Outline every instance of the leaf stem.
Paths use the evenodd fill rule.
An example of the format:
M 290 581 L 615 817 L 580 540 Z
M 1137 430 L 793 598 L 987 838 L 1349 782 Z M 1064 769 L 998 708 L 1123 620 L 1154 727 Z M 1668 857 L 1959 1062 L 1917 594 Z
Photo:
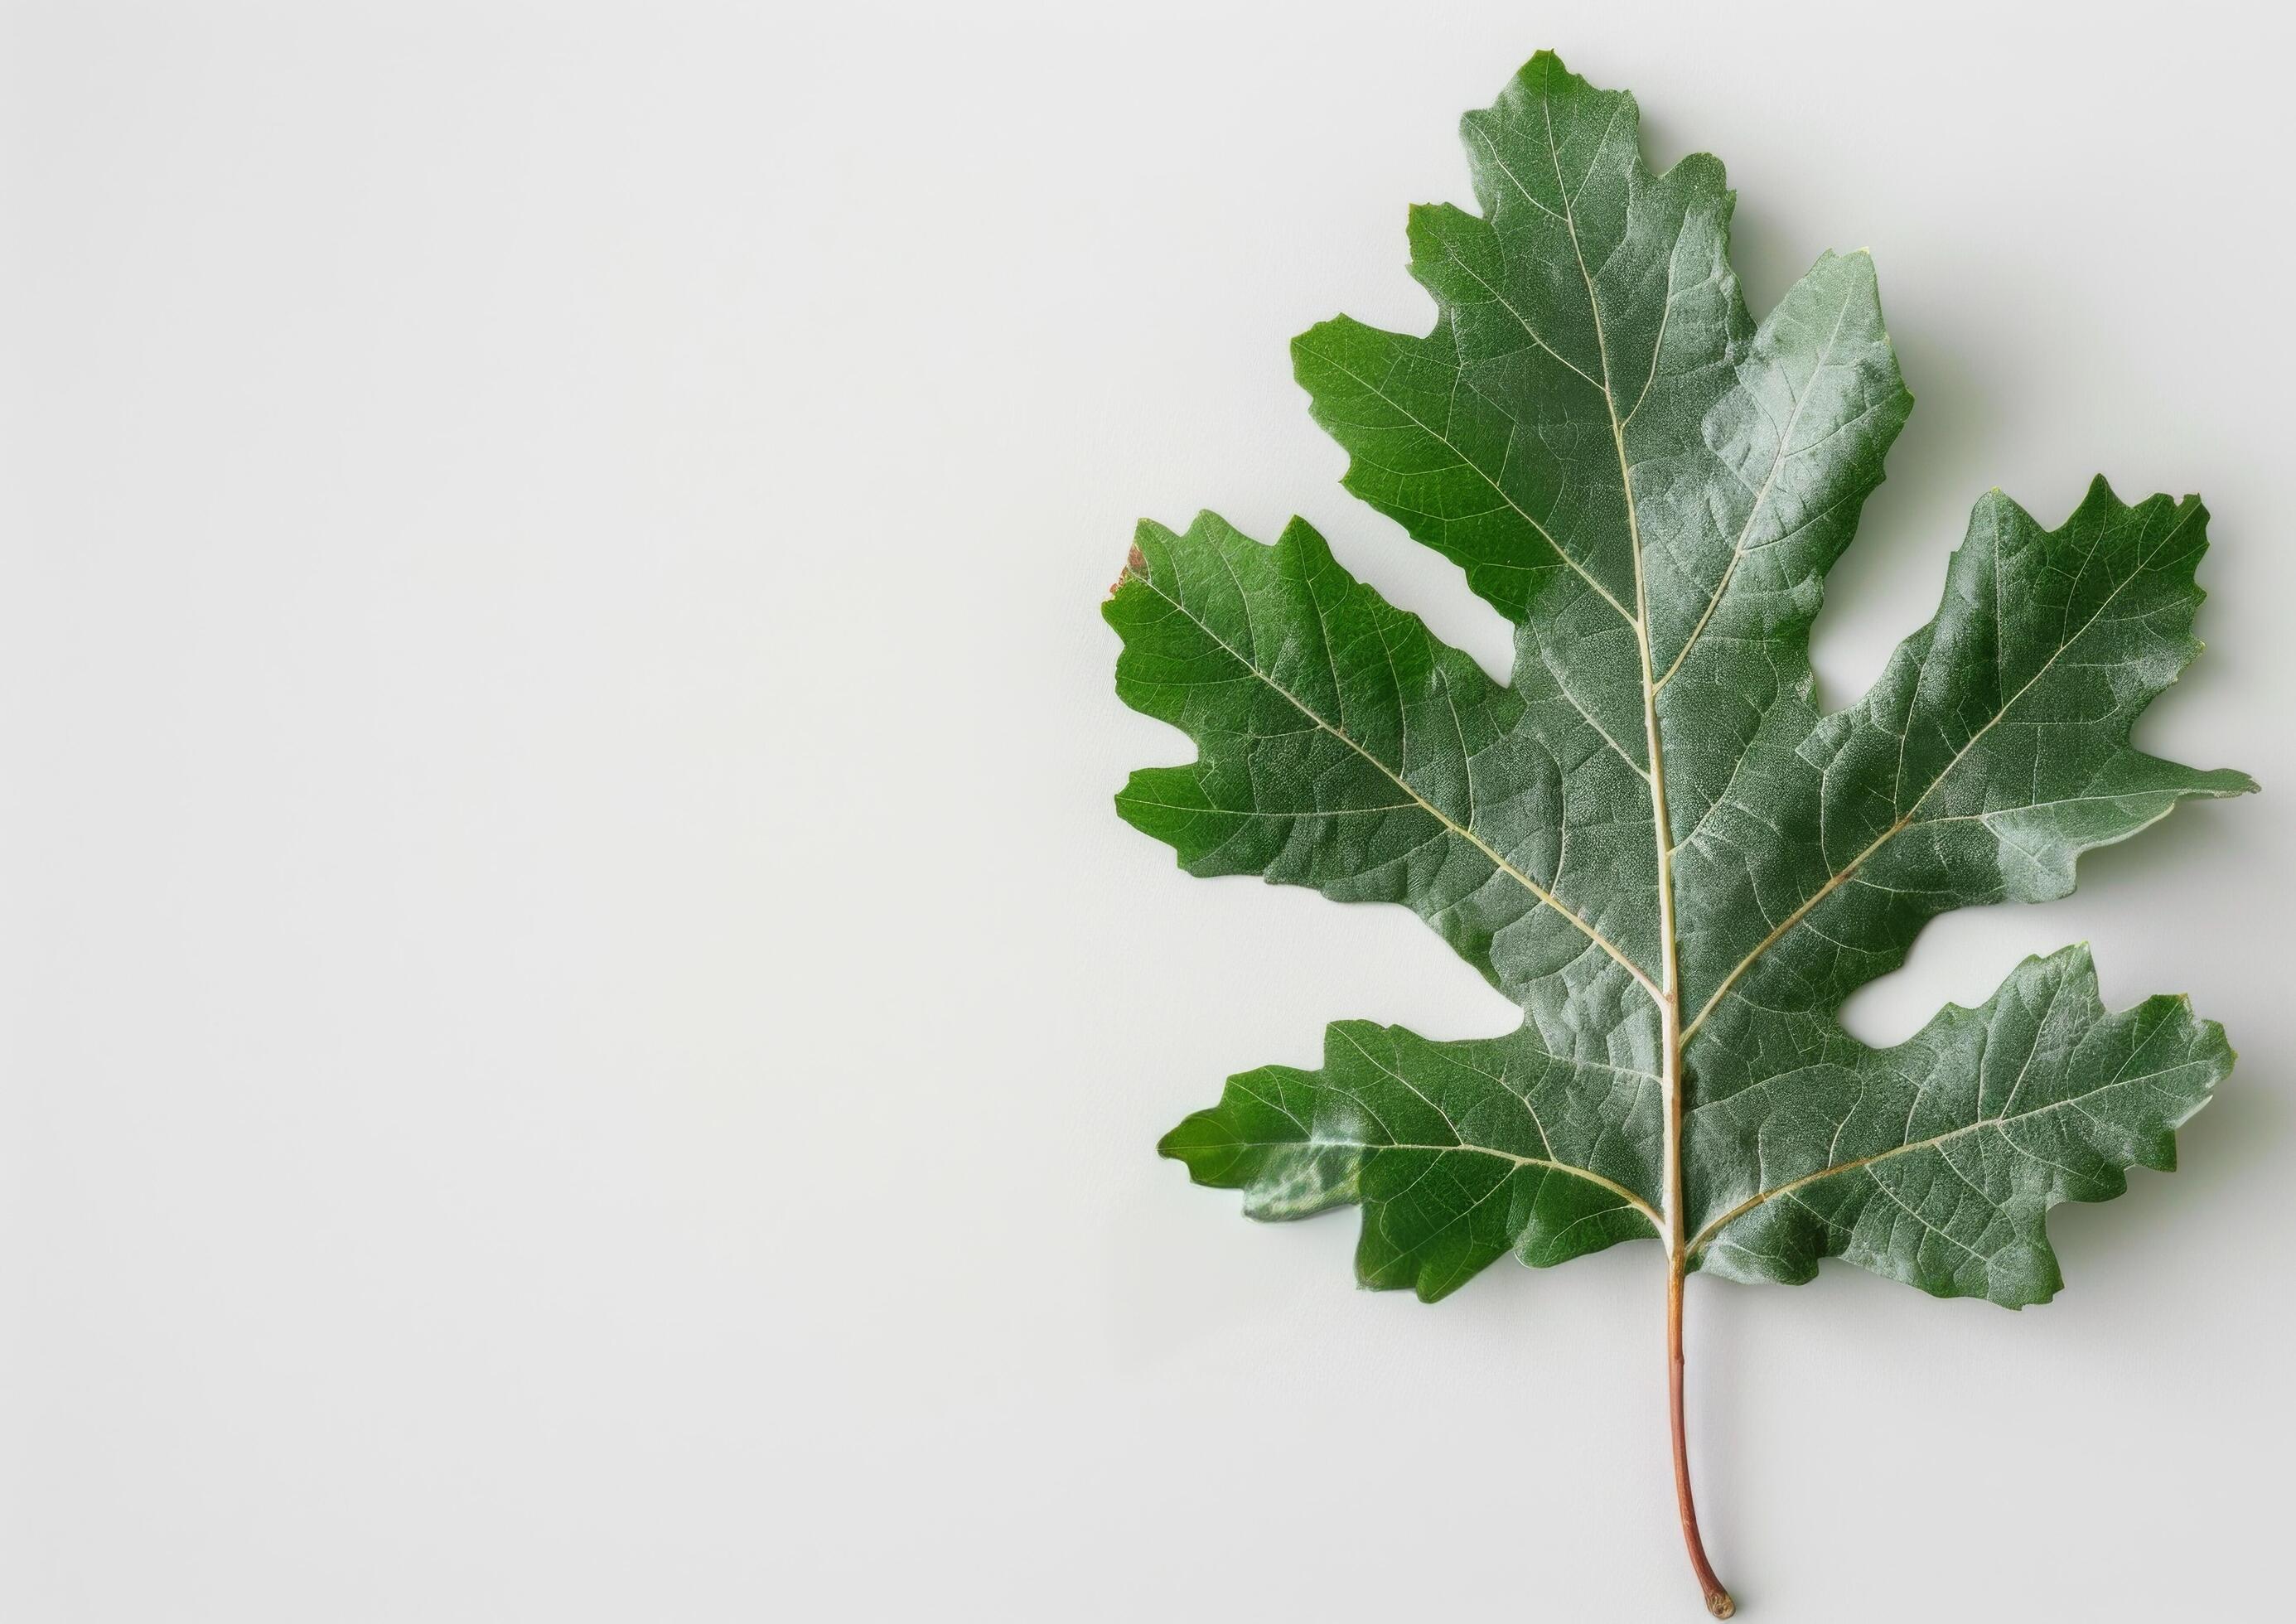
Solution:
M 1688 1556 L 1704 1594 L 1707 1609 L 1718 1620 L 1734 1616 L 1734 1602 L 1715 1573 L 1704 1550 L 1695 1509 L 1688 1463 L 1685 1420 L 1685 1362 L 1682 1335 L 1685 1255 L 1679 1250 L 1669 1259 L 1667 1324 L 1670 1426 L 1674 1472 L 1679 1516 Z

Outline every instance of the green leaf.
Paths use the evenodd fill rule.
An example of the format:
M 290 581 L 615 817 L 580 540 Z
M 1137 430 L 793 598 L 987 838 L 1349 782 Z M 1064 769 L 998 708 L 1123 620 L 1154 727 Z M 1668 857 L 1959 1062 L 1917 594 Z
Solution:
M 1439 310 L 1423 337 L 1333 319 L 1294 341 L 1294 366 L 1317 420 L 1349 453 L 1347 487 L 1447 558 L 1514 627 L 1514 672 L 1504 685 L 1344 570 L 1304 522 L 1266 546 L 1204 513 L 1182 535 L 1144 522 L 1105 612 L 1122 637 L 1118 693 L 1197 742 L 1194 763 L 1135 773 L 1117 806 L 1196 874 L 1244 874 L 1412 908 L 1523 1013 L 1507 1038 L 1447 1043 L 1354 1021 L 1330 1027 L 1323 1068 L 1248 1070 L 1163 1141 L 1199 1183 L 1243 1189 L 1249 1213 L 1271 1219 L 1361 1204 L 1360 1280 L 1439 1298 L 1503 1254 L 1546 1266 L 1628 1239 L 1660 1241 L 1677 1314 L 1684 1273 L 1799 1284 L 1830 1255 L 1934 1292 L 2021 1307 L 2061 1284 L 2043 1218 L 2054 1202 L 2120 1194 L 2127 1166 L 2172 1167 L 2175 1132 L 2232 1066 L 2223 1033 L 2172 997 L 2106 1013 L 2085 948 L 2025 964 L 1978 1010 L 1948 1009 L 1908 1043 L 1876 1050 L 1841 1027 L 1842 1001 L 1901 963 L 1923 924 L 1945 909 L 2067 893 L 2079 852 L 2135 834 L 2186 799 L 2253 790 L 2241 773 L 2191 769 L 2135 750 L 2130 726 L 2191 660 L 2207 514 L 2196 498 L 2122 503 L 2100 478 L 2065 523 L 2048 529 L 1997 490 L 1979 500 L 1934 619 L 1903 643 L 1862 701 L 1820 714 L 1806 643 L 1824 584 L 1912 406 L 1883 324 L 1871 259 L 1826 253 L 1758 325 L 1727 260 L 1732 192 L 1708 155 L 1655 174 L 1642 161 L 1632 97 L 1593 88 L 1542 53 L 1464 127 L 1479 211 L 1423 205 L 1410 213 L 1411 269 Z M 1711 1605 L 1729 1607 L 1698 1546 L 1685 1487 L 1685 1524 Z

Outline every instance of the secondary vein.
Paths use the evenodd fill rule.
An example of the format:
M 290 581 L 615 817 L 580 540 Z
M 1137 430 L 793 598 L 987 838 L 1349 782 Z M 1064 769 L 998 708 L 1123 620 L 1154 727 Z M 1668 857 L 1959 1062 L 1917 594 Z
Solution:
M 1812 1185 L 1901 1156 L 1931 1149 L 1988 1128 L 2000 1129 L 2007 1139 L 2006 1125 L 2026 1121 L 2059 1109 L 2079 1109 L 2083 1103 L 2117 1088 L 2137 1086 L 2180 1069 L 2180 1065 L 2132 1078 L 2120 1077 L 2085 1094 L 2054 1101 L 2024 1112 L 1984 1118 L 1931 1136 L 1822 1169 L 1750 1197 L 1703 1226 L 1689 1245 L 1693 1253 L 1719 1232 L 1759 1205 Z M 2029 1153 L 2011 1141 L 2021 1155 Z
M 2098 620 L 2128 586 L 2142 578 L 2152 562 L 2183 531 L 2189 517 L 2179 517 L 2152 548 L 2106 596 L 2083 624 L 2062 640 L 2018 689 L 1978 728 L 1928 783 L 1906 811 L 1767 933 L 1724 978 L 1682 1033 L 1685 1042 L 1760 957 L 1824 900 L 1850 879 L 1876 853 L 1916 822 L 1915 814 L 1969 753 Z
M 1425 798 L 1398 773 L 1264 672 L 1184 604 L 1157 586 L 1143 570 L 1128 564 L 1127 574 L 1138 580 L 1265 685 L 1385 775 L 1414 803 L 1448 830 L 1471 844 L 1499 870 L 1516 882 L 1541 903 L 1557 912 L 1656 997 L 1658 991 L 1646 972 L 1591 924 L 1513 864 L 1470 828 L 1461 824 Z

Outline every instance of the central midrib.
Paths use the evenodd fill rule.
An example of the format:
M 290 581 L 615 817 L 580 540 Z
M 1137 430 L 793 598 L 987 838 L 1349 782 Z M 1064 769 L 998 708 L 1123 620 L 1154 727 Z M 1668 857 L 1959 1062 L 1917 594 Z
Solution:
M 1671 1267 L 1679 1271 L 1685 1259 L 1682 1162 L 1683 1118 L 1680 1013 L 1671 865 L 1671 838 L 1649 627 L 1650 617 L 1631 466 L 1617 405 L 1599 299 L 1576 229 L 1574 199 L 1562 176 L 1549 103 L 1541 102 L 1550 159 L 1566 228 L 1586 291 L 1597 349 L 1602 393 L 1619 463 L 1636 600 L 1634 627 L 1638 658 L 1655 852 L 1660 965 L 1659 983 L 1654 988 L 1646 976 L 1638 978 L 1658 1005 L 1661 1025 L 1660 1085 L 1663 1113 L 1661 1148 L 1662 1234 Z M 1651 362 L 1653 374 L 1660 358 L 1653 352 Z

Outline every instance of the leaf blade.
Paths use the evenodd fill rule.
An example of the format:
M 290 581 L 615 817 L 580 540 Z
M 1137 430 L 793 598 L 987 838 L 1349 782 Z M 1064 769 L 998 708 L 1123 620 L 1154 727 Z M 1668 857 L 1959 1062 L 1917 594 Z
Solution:
M 1718 161 L 1695 154 L 1660 175 L 1642 161 L 1632 97 L 1594 88 L 1543 52 L 1463 127 L 1480 213 L 1438 204 L 1411 210 L 1412 272 L 1437 302 L 1433 330 L 1416 339 L 1336 317 L 1294 340 L 1294 365 L 1316 417 L 1350 455 L 1347 487 L 1464 570 L 1469 586 L 1516 624 L 1513 683 L 1502 688 L 1332 563 L 1318 537 L 1297 524 L 1270 550 L 1228 532 L 1143 541 L 1218 550 L 1235 602 L 1194 617 L 1272 687 L 1286 650 L 1319 648 L 1332 701 L 1287 700 L 1378 770 L 1349 776 L 1284 758 L 1281 729 L 1255 733 L 1250 703 L 1182 716 L 1142 666 L 1119 678 L 1127 701 L 1195 734 L 1199 762 L 1136 775 L 1123 808 L 1200 873 L 1245 873 L 1413 906 L 1518 1006 L 1547 1051 L 1582 1059 L 1626 1052 L 1660 1078 L 1685 1120 L 1715 1110 L 1681 1154 L 1684 1207 L 1764 1164 L 1761 1133 L 1839 1129 L 1824 1102 L 1804 1102 L 1808 1120 L 1743 1124 L 1739 1143 L 1715 1138 L 1717 1126 L 1811 1049 L 1831 1054 L 1844 1089 L 1882 1062 L 1842 1032 L 1833 1013 L 1856 988 L 1898 965 L 1925 921 L 1945 908 L 2063 895 L 2080 852 L 2136 833 L 2186 798 L 2248 792 L 2244 774 L 2190 769 L 2134 750 L 2128 726 L 2188 661 L 2206 516 L 2195 499 L 2121 504 L 2100 480 L 2065 524 L 2047 531 L 1997 492 L 1979 504 L 1936 619 L 1906 641 L 1868 696 L 1833 717 L 1816 712 L 1807 646 L 1810 619 L 1912 405 L 1887 334 L 1870 258 L 1826 253 L 1756 325 L 1727 262 L 1731 194 Z M 1290 616 L 1242 583 L 1269 559 L 1277 573 L 1341 583 Z M 1418 815 L 1419 862 L 1339 832 Z M 1374 702 L 1340 704 L 1357 661 L 1384 676 Z M 1682 1011 L 1671 1053 L 1661 1011 Z
M 1832 1255 L 1940 1296 L 1978 1295 L 2012 1308 L 2049 1300 L 2063 1282 L 2045 1228 L 2047 1210 L 2062 1200 L 2106 1201 L 2125 1192 L 2127 1167 L 2175 1168 L 2174 1131 L 2203 1106 L 2234 1058 L 2218 1024 L 2196 1020 L 2183 998 L 2156 997 L 2117 1014 L 2105 1012 L 2087 948 L 2077 947 L 2021 964 L 1990 1000 L 1972 1011 L 1949 1007 L 1904 1046 L 1871 1050 L 1832 1031 L 1821 1066 L 1845 1075 L 1849 1087 L 1800 1087 L 1793 1107 L 1769 1101 L 1759 1107 L 1766 1126 L 1793 1117 L 1785 1132 L 1751 1130 L 1766 1145 L 1765 1188 L 1702 1218 L 1693 1246 L 1697 1265 L 1733 1279 L 1802 1284 Z M 1748 1137 L 1748 1096 L 1740 1094 L 1716 1108 L 1742 1120 L 1716 1133 L 1717 1145 Z M 1816 1167 L 1799 1167 L 1814 1129 L 1833 1124 Z M 1702 1192 L 1709 1210 L 1728 1199 L 1725 1186 Z
M 1657 1233 L 1656 1075 L 1556 1057 L 1527 1028 L 1501 1038 L 1435 1044 L 1403 1029 L 1353 1021 L 1328 1028 L 1324 1067 L 1315 1072 L 1270 1065 L 1231 1079 L 1220 1103 L 1193 1114 L 1160 1142 L 1160 1153 L 1184 1161 L 1195 1183 L 1244 1191 L 1247 1215 L 1267 1221 L 1303 1218 L 1349 1202 L 1365 1208 L 1357 1278 L 1371 1289 L 1412 1289 L 1431 1302 L 1509 1251 L 1540 1267 Z
M 1558 721 L 1567 709 L 1552 693 L 1532 707 L 1344 571 L 1313 529 L 1296 521 L 1274 546 L 1263 546 L 1207 513 L 1182 535 L 1146 523 L 1105 613 L 1125 640 L 1118 690 L 1128 704 L 1187 730 L 1202 750 L 1193 765 L 1136 772 L 1118 800 L 1120 816 L 1174 846 L 1184 866 L 1199 874 L 1256 873 L 1275 882 L 1310 884 L 1338 899 L 1395 902 L 1413 907 L 1494 983 L 1521 998 L 1556 978 L 1603 979 L 1603 966 L 1579 963 L 1598 953 L 1627 978 L 1647 979 L 1630 949 L 1604 932 L 1602 902 L 1591 907 L 1567 867 L 1573 828 L 1594 821 L 1565 805 L 1575 779 L 1585 813 L 1607 800 L 1596 781 L 1632 767 L 1584 721 Z M 1504 764 L 1508 791 L 1495 799 L 1476 787 L 1492 760 Z M 1580 853 L 1621 843 L 1598 828 L 1578 827 Z M 1527 738 L 1526 715 L 1543 707 L 1546 731 Z

